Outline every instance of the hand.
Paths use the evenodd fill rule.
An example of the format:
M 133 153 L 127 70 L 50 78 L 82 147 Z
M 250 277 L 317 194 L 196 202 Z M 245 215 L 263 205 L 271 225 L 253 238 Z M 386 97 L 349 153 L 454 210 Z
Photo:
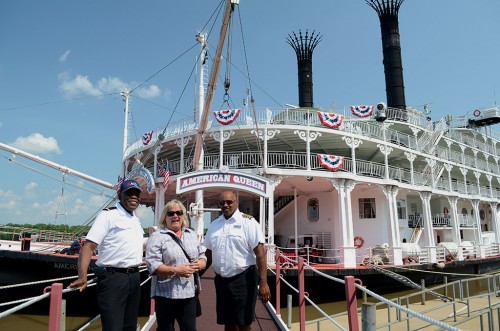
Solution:
M 204 259 L 198 259 L 194 261 L 189 265 L 196 271 L 194 272 L 197 272 L 202 270 L 206 267 L 206 263 Z
M 80 287 L 80 292 L 81 292 L 86 289 L 87 285 L 87 279 L 85 278 L 78 278 L 78 279 L 74 281 L 68 285 L 68 288 L 75 288 Z
M 265 304 L 270 300 L 271 296 L 271 293 L 268 285 L 267 283 L 265 284 L 261 284 L 259 287 L 259 296 L 262 302 Z
M 194 268 L 192 268 L 190 263 L 186 264 L 185 264 L 175 267 L 176 273 L 177 276 L 182 277 L 188 278 L 189 277 L 195 272 Z

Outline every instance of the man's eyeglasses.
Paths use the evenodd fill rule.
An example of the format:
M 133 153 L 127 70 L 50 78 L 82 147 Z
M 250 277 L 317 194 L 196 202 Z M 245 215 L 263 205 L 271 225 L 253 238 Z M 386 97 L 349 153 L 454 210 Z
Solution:
M 176 216 L 181 216 L 183 215 L 183 211 L 181 210 L 177 210 L 179 211 L 167 211 L 167 215 L 171 217 L 171 216 L 178 215 Z
M 234 200 L 223 200 L 219 202 L 220 206 L 224 206 L 226 204 L 229 206 L 233 204 Z

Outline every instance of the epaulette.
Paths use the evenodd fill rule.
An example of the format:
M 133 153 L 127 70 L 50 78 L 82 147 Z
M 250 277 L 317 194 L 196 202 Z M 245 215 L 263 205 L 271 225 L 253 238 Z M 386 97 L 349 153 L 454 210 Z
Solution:
M 102 210 L 107 211 L 108 211 L 116 209 L 116 207 L 109 207 Z
M 254 217 L 251 215 L 242 213 L 244 214 L 241 215 L 245 218 L 251 219 Z

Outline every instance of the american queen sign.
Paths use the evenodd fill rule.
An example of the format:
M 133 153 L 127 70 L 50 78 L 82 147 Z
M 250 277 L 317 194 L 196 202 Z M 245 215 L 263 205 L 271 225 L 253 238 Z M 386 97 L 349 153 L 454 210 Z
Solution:
M 263 197 L 270 198 L 270 183 L 264 178 L 243 173 L 238 172 L 206 171 L 202 171 L 195 173 L 191 173 L 183 176 L 179 176 L 177 180 L 177 194 L 188 192 L 194 190 L 199 190 L 205 188 L 221 187 L 226 188 L 230 188 L 238 190 L 242 190 L 256 194 Z

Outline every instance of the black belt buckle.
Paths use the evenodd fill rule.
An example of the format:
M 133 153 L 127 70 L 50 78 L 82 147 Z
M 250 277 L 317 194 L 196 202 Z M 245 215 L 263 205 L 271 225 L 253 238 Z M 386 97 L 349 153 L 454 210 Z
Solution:
M 134 273 L 140 270 L 139 269 L 136 265 L 135 267 L 120 268 L 114 267 L 105 267 L 106 272 L 109 273 L 113 273 L 117 272 L 122 273 Z
M 138 267 L 130 267 L 126 268 L 123 269 L 125 269 L 124 272 L 127 273 L 133 273 L 138 271 Z

